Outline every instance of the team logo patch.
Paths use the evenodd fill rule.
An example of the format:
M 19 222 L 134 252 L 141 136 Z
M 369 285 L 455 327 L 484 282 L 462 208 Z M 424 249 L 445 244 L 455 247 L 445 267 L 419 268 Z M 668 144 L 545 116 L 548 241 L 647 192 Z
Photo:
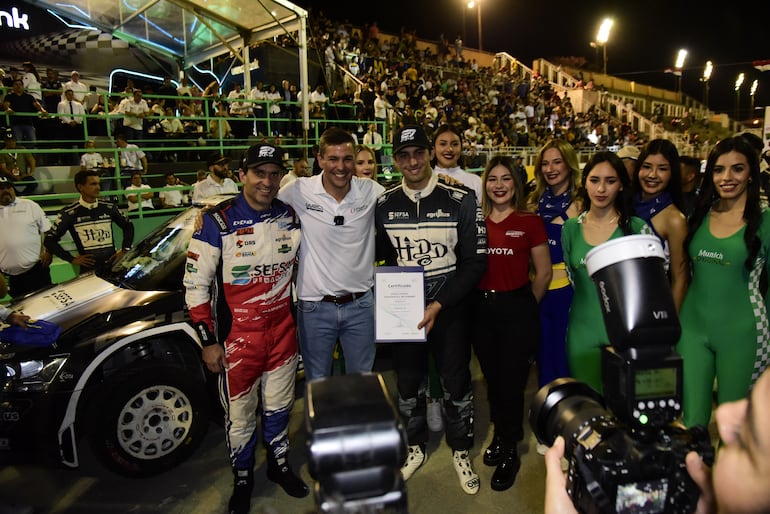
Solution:
M 249 284 L 251 280 L 249 272 L 251 267 L 247 265 L 238 265 L 240 266 L 235 266 L 231 269 L 231 273 L 233 277 L 232 285 L 244 285 Z
M 406 129 L 401 132 L 400 142 L 402 143 L 412 141 L 414 140 L 416 135 L 417 131 L 416 129 Z

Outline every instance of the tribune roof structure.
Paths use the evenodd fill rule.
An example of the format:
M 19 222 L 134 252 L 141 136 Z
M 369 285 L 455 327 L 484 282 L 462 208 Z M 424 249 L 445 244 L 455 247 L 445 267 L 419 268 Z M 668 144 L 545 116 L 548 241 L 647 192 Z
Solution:
M 65 3 L 52 0 L 30 0 L 32 4 L 48 9 L 69 20 L 107 32 L 151 53 L 158 53 L 177 60 L 184 68 L 227 53 L 238 56 L 243 48 L 251 43 L 300 30 L 302 25 L 301 20 L 307 18 L 307 11 L 285 0 L 71 0 Z

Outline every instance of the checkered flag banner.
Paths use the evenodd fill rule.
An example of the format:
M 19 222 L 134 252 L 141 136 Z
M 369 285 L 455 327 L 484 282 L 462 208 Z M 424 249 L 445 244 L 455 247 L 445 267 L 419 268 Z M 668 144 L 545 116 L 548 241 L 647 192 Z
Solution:
M 770 324 L 763 297 L 761 293 L 759 285 L 761 272 L 764 267 L 765 261 L 764 257 L 756 260 L 753 270 L 750 274 L 749 289 L 749 299 L 755 314 L 756 329 L 757 333 L 756 348 L 756 358 L 752 375 L 752 384 L 757 380 L 762 373 L 767 367 L 770 360 Z
M 103 54 L 117 55 L 129 49 L 129 44 L 125 41 L 115 38 L 111 35 L 97 30 L 85 30 L 71 29 L 32 37 L 2 44 L 0 48 L 4 56 L 22 60 L 38 61 L 42 59 L 50 60 L 57 59 L 67 59 L 74 55 L 82 54 L 87 50 L 98 50 Z

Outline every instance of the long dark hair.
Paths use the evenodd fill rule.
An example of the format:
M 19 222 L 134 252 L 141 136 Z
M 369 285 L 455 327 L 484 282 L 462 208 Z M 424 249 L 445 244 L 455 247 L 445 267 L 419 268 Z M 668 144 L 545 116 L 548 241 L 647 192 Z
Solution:
M 508 156 L 496 155 L 489 160 L 482 174 L 482 211 L 485 216 L 489 216 L 492 210 L 492 202 L 486 190 L 486 184 L 487 178 L 491 170 L 498 166 L 502 166 L 510 172 L 514 182 L 514 195 L 512 205 L 516 212 L 526 212 L 527 204 L 524 185 L 521 180 L 519 173 L 514 170 L 514 163 L 512 158 Z
M 681 166 L 679 154 L 675 145 L 670 141 L 666 139 L 653 139 L 644 147 L 636 161 L 633 183 L 635 191 L 642 192 L 641 184 L 639 178 L 639 172 L 644 161 L 648 156 L 653 155 L 660 154 L 668 161 L 671 173 L 671 177 L 666 189 L 671 196 L 673 203 L 680 211 L 684 212 L 683 197 L 681 183 Z
M 619 192 L 614 201 L 614 207 L 619 214 L 618 224 L 625 236 L 633 233 L 631 225 L 631 218 L 634 214 L 632 189 L 630 179 L 627 171 L 623 162 L 614 152 L 606 151 L 601 151 L 594 154 L 585 165 L 582 172 L 581 183 L 582 187 L 580 191 L 583 209 L 586 213 L 590 208 L 591 203 L 586 188 L 587 177 L 591 170 L 599 164 L 607 161 L 615 171 L 623 187 Z
M 716 201 L 720 199 L 713 182 L 714 169 L 718 158 L 722 155 L 733 151 L 743 154 L 746 158 L 749 165 L 749 178 L 746 188 L 746 201 L 743 216 L 746 226 L 744 234 L 744 240 L 748 253 L 744 265 L 747 270 L 751 271 L 761 246 L 761 243 L 757 235 L 762 219 L 762 208 L 760 200 L 760 168 L 758 156 L 751 143 L 741 136 L 736 136 L 721 140 L 714 146 L 707 159 L 705 171 L 701 184 L 701 192 L 699 196 L 693 213 L 689 221 L 689 232 L 684 244 L 687 250 L 695 233 Z
M 463 136 L 456 128 L 449 124 L 446 123 L 439 126 L 433 133 L 431 137 L 431 150 L 435 150 L 435 143 L 437 138 L 443 133 L 450 132 L 458 136 L 460 143 L 460 154 L 458 158 L 457 166 L 465 170 L 465 157 L 462 152 L 463 142 Z M 436 156 L 434 156 L 430 163 L 432 168 L 437 167 L 438 160 Z

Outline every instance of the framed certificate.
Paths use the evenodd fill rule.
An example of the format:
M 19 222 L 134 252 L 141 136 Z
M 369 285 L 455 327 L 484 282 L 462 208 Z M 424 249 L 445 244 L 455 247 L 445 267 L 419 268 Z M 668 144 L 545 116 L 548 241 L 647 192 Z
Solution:
M 423 267 L 394 267 L 383 266 L 375 268 L 375 342 L 426 342 L 425 328 L 418 329 L 417 326 L 424 316 L 425 306 Z

